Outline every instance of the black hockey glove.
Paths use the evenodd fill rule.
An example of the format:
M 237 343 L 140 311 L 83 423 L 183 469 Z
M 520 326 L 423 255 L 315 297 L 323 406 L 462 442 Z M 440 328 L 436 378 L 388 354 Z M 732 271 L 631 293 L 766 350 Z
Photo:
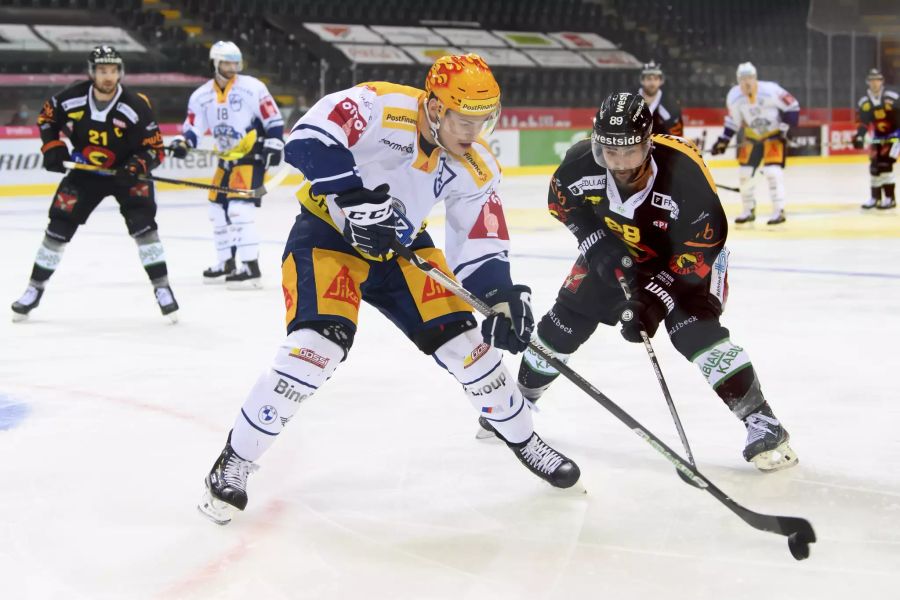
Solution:
M 534 319 L 531 306 L 531 291 L 529 287 L 524 285 L 515 285 L 505 288 L 499 288 L 489 291 L 484 298 L 485 302 L 491 305 L 496 314 L 487 318 L 482 324 L 482 335 L 485 342 L 499 349 L 506 350 L 514 354 L 524 351 L 528 347 L 534 328 Z
M 174 138 L 171 144 L 168 148 L 173 158 L 180 159 L 185 159 L 187 156 L 189 147 L 184 137 L 178 137 Z
M 65 173 L 66 169 L 62 162 L 72 160 L 68 148 L 64 142 L 60 141 L 54 141 L 47 144 L 42 148 L 43 154 L 43 167 L 48 171 L 61 173 Z
M 359 250 L 369 255 L 378 257 L 389 253 L 392 244 L 396 237 L 398 218 L 393 208 L 388 185 L 384 183 L 373 190 L 361 188 L 338 195 L 335 199 L 336 205 L 343 210 L 345 217 L 343 236 L 345 240 Z
M 852 142 L 853 148 L 858 149 L 862 149 L 864 146 L 864 134 L 858 134 L 853 137 Z
M 665 318 L 667 311 L 663 303 L 654 295 L 642 288 L 632 293 L 631 299 L 619 303 L 614 310 L 622 324 L 621 331 L 623 338 L 632 343 L 642 343 L 642 338 L 640 332 L 645 331 L 650 339 L 654 336 L 661 321 Z
M 117 172 L 115 176 L 115 182 L 120 185 L 127 186 L 132 186 L 137 182 L 140 176 L 148 174 L 147 163 L 142 159 L 136 156 L 132 156 Z
M 711 155 L 719 155 L 724 153 L 729 143 L 730 139 L 724 136 L 719 136 L 713 146 L 711 150 Z
M 277 166 L 281 163 L 284 144 L 282 140 L 275 138 L 266 138 L 263 144 L 263 160 L 266 168 Z

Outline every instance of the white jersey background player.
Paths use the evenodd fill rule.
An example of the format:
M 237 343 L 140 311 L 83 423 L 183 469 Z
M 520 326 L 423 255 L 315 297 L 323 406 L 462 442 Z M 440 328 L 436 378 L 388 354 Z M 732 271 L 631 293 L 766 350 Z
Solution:
M 210 133 L 215 139 L 216 150 L 225 157 L 219 161 L 212 185 L 242 189 L 256 188 L 262 185 L 266 168 L 280 164 L 283 147 L 283 118 L 265 84 L 251 76 L 239 74 L 243 67 L 242 53 L 233 42 L 220 41 L 211 46 L 209 57 L 215 77 L 194 91 L 189 100 L 187 117 L 183 125 L 183 136 L 173 141 L 172 155 L 182 159 L 190 148 L 196 148 L 200 137 Z M 226 281 L 230 289 L 258 288 L 261 276 L 258 262 L 259 238 L 255 222 L 255 211 L 260 205 L 260 200 L 210 191 L 209 218 L 212 224 L 218 263 L 204 272 L 204 281 L 208 283 Z M 235 254 L 242 264 L 236 266 Z
M 767 223 L 772 226 L 785 222 L 785 192 L 783 176 L 789 129 L 798 125 L 800 107 L 798 101 L 777 83 L 769 81 L 758 81 L 756 68 L 750 62 L 739 64 L 736 74 L 738 84 L 732 87 L 727 96 L 726 103 L 728 112 L 725 118 L 723 135 L 718 138 L 712 150 L 714 155 L 723 153 L 732 137 L 738 130 L 742 133 L 737 153 L 740 169 L 739 174 L 743 211 L 735 220 L 736 224 L 755 221 L 754 174 L 761 165 L 763 173 L 768 181 L 773 212 Z
M 528 286 L 512 284 L 509 265 L 509 237 L 498 190 L 500 167 L 481 135 L 492 128 L 500 113 L 500 89 L 486 63 L 476 54 L 438 58 L 427 74 L 425 90 L 386 82 L 370 82 L 322 97 L 295 125 L 285 149 L 286 160 L 302 171 L 307 181 L 297 194 L 303 206 L 286 243 L 282 269 L 288 334 L 269 369 L 254 385 L 238 414 L 226 445 L 206 479 L 207 493 L 198 508 L 220 525 L 229 522 L 234 509 L 246 508 L 246 480 L 255 463 L 271 445 L 300 406 L 328 380 L 348 354 L 355 336 L 361 300 L 374 306 L 459 383 L 477 411 L 488 420 L 526 468 L 555 487 L 572 487 L 580 477 L 578 467 L 534 434 L 530 411 L 496 348 L 517 352 L 526 348 L 534 325 Z M 446 273 L 453 273 L 467 289 L 486 300 L 499 313 L 485 320 L 479 334 L 471 308 L 428 278 L 419 269 L 395 257 L 390 248 L 397 240 Z M 446 258 L 425 229 L 425 217 L 439 201 L 446 205 Z M 360 403 L 392 391 L 375 387 L 359 392 Z M 400 366 L 396 377 L 415 377 Z M 368 439 L 339 442 L 359 444 L 362 452 Z

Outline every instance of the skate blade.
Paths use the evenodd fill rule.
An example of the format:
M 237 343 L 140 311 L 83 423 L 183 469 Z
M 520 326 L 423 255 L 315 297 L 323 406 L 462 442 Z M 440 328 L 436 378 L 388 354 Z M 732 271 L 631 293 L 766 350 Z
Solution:
M 236 291 L 255 290 L 262 288 L 262 284 L 260 280 L 256 279 L 254 280 L 248 280 L 237 282 L 228 282 L 226 286 L 228 290 Z
M 197 506 L 198 511 L 207 518 L 218 525 L 226 525 L 231 522 L 237 509 L 229 504 L 213 498 L 207 489 L 201 501 Z
M 27 313 L 23 314 L 22 313 L 12 312 L 11 321 L 15 323 L 26 321 L 28 319 L 28 315 Z
M 753 457 L 751 461 L 758 469 L 764 472 L 772 472 L 784 469 L 796 465 L 799 461 L 797 456 L 790 446 L 787 440 L 772 450 L 763 452 Z
M 475 438 L 478 440 L 495 440 L 500 441 L 499 437 L 492 431 L 487 430 L 479 426 L 477 433 L 476 431 Z
M 225 276 L 221 276 L 213 278 L 204 277 L 203 280 L 204 285 L 220 285 L 225 283 Z
M 177 324 L 179 319 L 178 318 L 178 313 L 179 312 L 176 311 L 163 315 L 163 317 L 170 321 L 171 324 Z

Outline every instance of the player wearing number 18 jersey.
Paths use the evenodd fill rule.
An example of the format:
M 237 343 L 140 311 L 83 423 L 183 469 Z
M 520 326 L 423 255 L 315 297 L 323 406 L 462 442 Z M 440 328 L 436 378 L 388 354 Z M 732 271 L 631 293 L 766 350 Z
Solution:
M 729 331 L 719 323 L 727 295 L 728 251 L 725 247 L 728 225 L 711 176 L 696 147 L 682 138 L 651 134 L 652 118 L 645 101 L 638 94 L 618 93 L 607 97 L 596 115 L 592 138 L 573 145 L 552 178 L 549 194 L 549 210 L 578 240 L 580 255 L 565 279 L 554 306 L 540 321 L 537 332 L 542 343 L 565 360 L 591 336 L 600 323 L 611 326 L 622 321 L 622 337 L 631 342 L 642 343 L 641 329 L 652 337 L 663 320 L 673 346 L 700 369 L 710 386 L 747 428 L 744 458 L 765 471 L 793 465 L 797 460 L 788 443 L 788 435 L 770 409 L 746 350 L 731 340 Z M 532 351 L 527 349 L 520 366 L 519 384 L 525 397 L 535 402 L 559 373 Z M 625 275 L 633 294 L 627 302 L 617 279 L 617 269 Z

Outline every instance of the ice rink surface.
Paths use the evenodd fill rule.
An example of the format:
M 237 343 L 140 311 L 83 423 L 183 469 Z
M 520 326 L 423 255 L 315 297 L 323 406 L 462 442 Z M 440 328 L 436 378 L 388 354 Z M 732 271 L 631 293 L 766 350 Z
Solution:
M 701 471 L 742 505 L 760 512 L 802 516 L 812 521 L 819 538 L 806 562 L 793 561 L 784 538 L 752 529 L 708 495 L 680 482 L 669 463 L 573 385 L 561 378 L 540 401 L 535 429 L 579 463 L 587 495 L 555 490 L 528 473 L 502 444 L 474 440 L 476 414 L 455 381 L 414 348 L 377 312 L 364 306 L 355 347 L 332 381 L 302 407 L 249 482 L 249 508 L 227 527 L 214 526 L 195 511 L 204 476 L 221 449 L 244 395 L 271 358 L 284 329 L 279 266 L 283 243 L 298 208 L 288 186 L 266 197 L 260 214 L 264 291 L 236 292 L 201 284 L 201 271 L 214 261 L 204 194 L 161 191 L 159 221 L 174 292 L 182 308 L 177 326 L 164 321 L 113 199 L 106 200 L 70 244 L 40 306 L 24 324 L 0 321 L 0 594 L 3 599 L 488 599 L 831 599 L 893 597 L 900 583 L 900 413 L 897 390 L 900 280 L 900 213 L 859 210 L 869 183 L 866 164 L 787 167 L 788 223 L 773 230 L 763 223 L 731 232 L 730 298 L 723 322 L 751 355 L 767 398 L 792 435 L 800 466 L 773 474 L 758 473 L 741 458 L 745 430 L 661 333 L 653 340 Z M 545 213 L 547 176 L 507 178 L 501 190 L 513 239 L 513 279 L 532 285 L 538 317 L 549 308 L 577 250 L 569 233 Z M 681 447 L 642 346 L 625 343 L 614 329 L 602 327 L 569 364 L 677 450 Z M 7 305 L 23 292 L 46 221 L 47 197 L 0 200 L 0 298 Z M 715 170 L 718 182 L 736 186 L 736 168 Z M 761 217 L 769 213 L 767 185 L 758 182 Z M 737 194 L 721 192 L 730 217 L 738 212 Z M 430 228 L 440 245 L 444 219 L 437 213 Z M 506 356 L 508 367 L 517 371 L 519 358 Z

